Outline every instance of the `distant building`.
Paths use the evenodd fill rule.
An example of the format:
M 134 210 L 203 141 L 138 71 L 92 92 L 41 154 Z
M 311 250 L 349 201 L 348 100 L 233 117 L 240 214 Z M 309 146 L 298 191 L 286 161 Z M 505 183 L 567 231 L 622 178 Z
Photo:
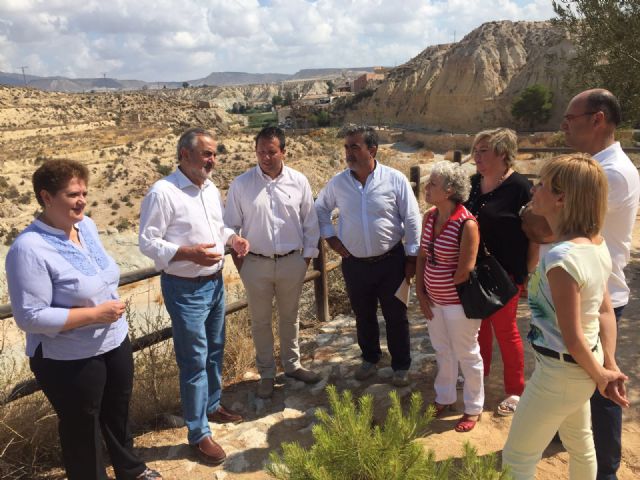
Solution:
M 278 124 L 284 127 L 288 127 L 292 125 L 293 118 L 292 113 L 292 107 L 277 107 Z
M 375 70 L 377 69 L 381 69 L 384 67 L 374 67 L 374 73 L 367 73 L 360 76 L 355 79 L 353 83 L 353 93 L 358 93 L 368 88 L 371 88 L 383 81 L 385 77 L 385 73 L 376 73 Z
M 330 104 L 331 102 L 331 96 L 327 94 L 307 94 L 299 99 L 298 102 L 299 104 L 309 106 L 315 105 Z

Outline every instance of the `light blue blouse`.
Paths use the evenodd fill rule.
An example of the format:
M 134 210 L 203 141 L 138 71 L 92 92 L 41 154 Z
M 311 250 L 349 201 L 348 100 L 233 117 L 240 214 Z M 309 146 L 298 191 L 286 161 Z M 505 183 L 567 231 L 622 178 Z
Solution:
M 15 320 L 19 327 L 27 333 L 26 354 L 32 358 L 39 344 L 42 344 L 43 357 L 58 360 L 73 360 L 87 358 L 102 354 L 119 346 L 126 337 L 128 329 L 125 315 L 112 324 L 94 324 L 61 332 L 71 308 L 76 307 L 93 307 L 106 301 L 118 299 L 119 268 L 101 244 L 95 223 L 87 216 L 76 225 L 82 246 L 76 245 L 67 238 L 63 231 L 51 227 L 36 219 L 18 236 L 7 253 L 5 266 L 10 299 Z

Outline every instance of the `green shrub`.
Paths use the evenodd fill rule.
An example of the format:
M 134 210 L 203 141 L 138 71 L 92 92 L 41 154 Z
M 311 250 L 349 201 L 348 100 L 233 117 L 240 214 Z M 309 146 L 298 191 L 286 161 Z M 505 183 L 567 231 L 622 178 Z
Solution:
M 320 408 L 316 413 L 319 423 L 313 427 L 314 444 L 309 449 L 305 449 L 295 442 L 282 444 L 282 456 L 272 451 L 266 470 L 273 477 L 279 480 L 456 480 L 506 480 L 510 477 L 508 472 L 498 472 L 494 455 L 479 458 L 475 449 L 465 443 L 465 456 L 458 462 L 447 460 L 436 463 L 434 452 L 425 450 L 415 439 L 425 434 L 433 416 L 433 407 L 422 412 L 422 397 L 418 391 L 411 395 L 408 411 L 404 416 L 397 392 L 393 390 L 389 395 L 391 403 L 384 425 L 374 425 L 372 395 L 364 395 L 355 402 L 349 390 L 339 394 L 335 386 L 329 385 L 327 389 L 330 412 Z
M 432 409 L 422 413 L 422 400 L 419 393 L 412 394 L 408 415 L 404 417 L 397 392 L 390 392 L 391 404 L 384 426 L 373 426 L 373 397 L 367 394 L 359 398 L 356 407 L 351 392 L 347 390 L 340 395 L 334 385 L 327 389 L 331 413 L 321 409 L 317 413 L 319 423 L 313 427 L 314 444 L 308 451 L 295 443 L 284 443 L 282 457 L 272 451 L 266 471 L 275 478 L 280 480 L 345 479 L 378 480 L 446 479 L 449 463 L 436 464 L 433 452 L 426 452 L 414 439 L 424 433 L 432 418 Z
M 161 164 L 157 164 L 155 167 L 156 171 L 162 176 L 166 176 L 172 173 L 173 171 L 173 167 L 171 166 Z

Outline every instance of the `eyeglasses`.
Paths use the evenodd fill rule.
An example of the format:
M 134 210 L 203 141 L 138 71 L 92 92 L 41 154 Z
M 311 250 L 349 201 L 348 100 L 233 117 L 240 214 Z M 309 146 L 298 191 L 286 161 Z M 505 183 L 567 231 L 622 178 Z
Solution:
M 435 256 L 435 246 L 433 241 L 430 241 L 427 246 L 428 252 L 428 260 L 429 264 L 433 266 L 437 265 L 437 262 Z
M 579 117 L 588 115 L 592 115 L 597 113 L 600 111 L 589 111 L 591 112 L 586 112 L 579 114 L 566 114 L 562 117 L 565 121 L 569 122 Z

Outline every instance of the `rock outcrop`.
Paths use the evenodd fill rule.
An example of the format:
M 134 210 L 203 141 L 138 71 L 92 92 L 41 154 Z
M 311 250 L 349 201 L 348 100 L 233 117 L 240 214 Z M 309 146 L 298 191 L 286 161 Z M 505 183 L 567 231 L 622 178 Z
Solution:
M 512 102 L 525 87 L 538 83 L 546 86 L 554 93 L 552 117 L 547 124 L 537 127 L 556 129 L 567 101 L 567 94 L 563 92 L 562 81 L 573 47 L 566 32 L 548 22 L 521 22 L 502 21 L 485 23 L 456 43 L 429 47 L 408 62 L 390 71 L 372 96 L 359 103 L 357 109 L 347 115 L 347 121 L 368 118 L 371 123 L 419 126 L 431 130 L 441 130 L 457 132 L 471 132 L 496 126 L 517 126 L 510 114 Z

